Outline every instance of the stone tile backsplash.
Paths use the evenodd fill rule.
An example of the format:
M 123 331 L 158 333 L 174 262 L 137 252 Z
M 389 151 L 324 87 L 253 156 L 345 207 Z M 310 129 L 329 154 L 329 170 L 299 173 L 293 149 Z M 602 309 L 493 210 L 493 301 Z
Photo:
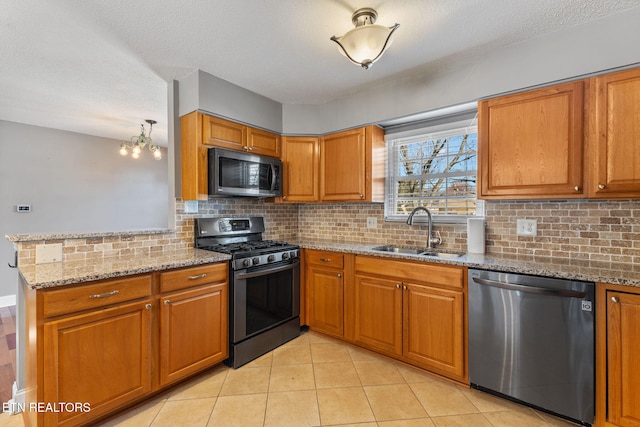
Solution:
M 282 241 L 327 240 L 337 242 L 357 242 L 367 245 L 390 244 L 426 247 L 427 225 L 409 226 L 403 222 L 384 222 L 384 205 L 367 203 L 357 204 L 342 203 L 284 204 L 252 199 L 212 199 L 199 202 L 198 214 L 184 213 L 184 203 L 178 199 L 176 203 L 176 222 L 175 233 L 59 240 L 45 243 L 63 243 L 63 260 L 67 261 L 112 256 L 126 256 L 176 250 L 193 247 L 194 237 L 194 217 L 224 216 L 237 217 L 255 215 L 264 215 L 266 228 L 263 238 Z M 486 253 L 525 255 L 633 263 L 640 262 L 640 201 L 612 201 L 565 200 L 561 201 L 486 201 Z M 466 224 L 435 224 L 433 229 L 440 232 L 443 239 L 442 249 L 466 251 Z M 19 261 L 22 265 L 35 263 L 35 246 L 45 241 L 20 242 Z M 516 236 L 516 219 L 537 219 L 537 235 L 533 237 Z M 377 227 L 371 230 L 366 226 L 368 217 L 376 217 Z

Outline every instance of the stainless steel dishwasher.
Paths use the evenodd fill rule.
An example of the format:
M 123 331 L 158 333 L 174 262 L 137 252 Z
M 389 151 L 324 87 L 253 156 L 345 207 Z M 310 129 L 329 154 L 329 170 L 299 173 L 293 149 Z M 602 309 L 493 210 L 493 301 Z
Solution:
M 470 269 L 468 292 L 469 322 L 469 376 L 472 387 L 499 394 L 586 425 L 594 422 L 594 331 L 595 283 Z

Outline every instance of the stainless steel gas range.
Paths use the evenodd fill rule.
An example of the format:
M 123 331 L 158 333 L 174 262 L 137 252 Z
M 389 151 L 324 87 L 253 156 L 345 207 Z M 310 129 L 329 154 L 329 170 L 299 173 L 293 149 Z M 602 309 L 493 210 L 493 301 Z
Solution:
M 229 358 L 225 363 L 235 368 L 239 367 L 298 336 L 300 332 L 300 274 L 299 247 L 285 242 L 263 240 L 264 222 L 263 217 L 248 217 L 244 218 L 195 218 L 195 248 L 230 254 L 232 258 L 230 262 L 229 283 Z

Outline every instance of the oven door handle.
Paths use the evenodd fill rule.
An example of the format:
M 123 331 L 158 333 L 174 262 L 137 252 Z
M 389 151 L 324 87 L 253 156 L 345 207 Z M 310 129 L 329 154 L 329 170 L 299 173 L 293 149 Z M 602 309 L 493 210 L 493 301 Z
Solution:
M 280 272 L 292 269 L 299 263 L 297 262 L 288 265 L 271 269 L 267 269 L 249 273 L 235 273 L 235 279 L 242 280 L 262 276 L 269 274 Z

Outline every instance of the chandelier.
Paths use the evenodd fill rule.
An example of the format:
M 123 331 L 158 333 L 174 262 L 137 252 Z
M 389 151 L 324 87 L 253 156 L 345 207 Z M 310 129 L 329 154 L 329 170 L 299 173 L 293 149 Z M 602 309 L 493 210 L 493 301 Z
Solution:
M 379 59 L 392 42 L 392 35 L 399 26 L 397 23 L 391 27 L 387 27 L 380 25 L 374 25 L 377 18 L 377 12 L 371 8 L 362 8 L 355 11 L 352 16 L 352 23 L 356 26 L 341 37 L 332 36 L 330 39 L 338 44 L 340 52 L 344 55 L 352 62 L 366 69 Z
M 130 138 L 130 142 L 122 142 L 119 153 L 123 156 L 128 156 L 128 148 L 132 150 L 131 156 L 135 159 L 139 158 L 142 151 L 145 147 L 153 153 L 153 157 L 157 160 L 161 160 L 162 157 L 159 145 L 154 145 L 152 141 L 151 134 L 153 125 L 157 123 L 156 121 L 148 119 L 144 121 L 150 125 L 149 132 L 146 136 L 145 133 L 144 124 L 141 124 L 141 130 L 140 135 L 135 135 Z

